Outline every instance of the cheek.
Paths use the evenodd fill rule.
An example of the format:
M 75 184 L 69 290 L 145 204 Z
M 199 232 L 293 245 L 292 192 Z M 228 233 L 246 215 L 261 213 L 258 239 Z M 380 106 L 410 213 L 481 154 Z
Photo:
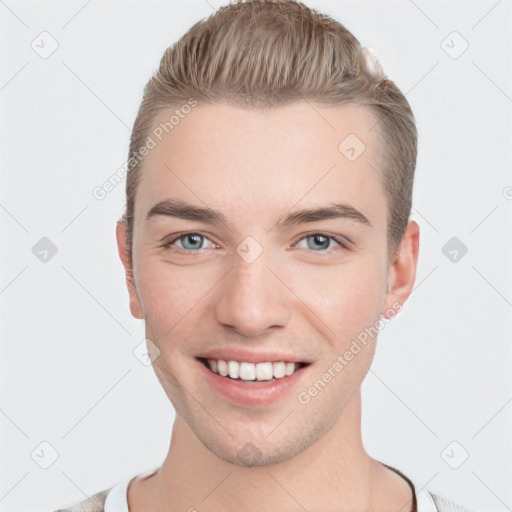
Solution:
M 385 282 L 385 275 L 379 263 L 375 261 L 375 257 L 369 257 L 354 259 L 350 264 L 327 267 L 319 267 L 313 270 L 310 268 L 302 272 L 294 271 L 292 288 L 296 291 L 298 297 L 302 298 L 309 307 L 331 330 L 327 337 L 341 337 L 345 339 L 350 336 L 357 335 L 360 330 L 375 322 L 379 316 L 384 298 Z M 308 276 L 299 279 L 297 275 Z
M 339 303 L 343 309 L 340 312 L 341 319 L 346 325 L 350 325 L 356 328 L 367 326 L 369 322 L 374 322 L 375 318 L 379 316 L 383 297 L 382 292 L 383 287 L 382 282 L 383 277 L 377 272 L 375 268 L 367 268 L 366 271 L 358 274 L 350 274 L 344 282 L 344 288 L 340 293 L 340 298 Z
M 149 260 L 146 264 L 141 266 L 138 278 L 138 287 L 146 325 L 155 339 L 183 339 L 190 335 L 191 325 L 187 320 L 194 317 L 194 308 L 198 307 L 211 285 L 210 280 L 195 269 L 174 267 L 168 264 Z

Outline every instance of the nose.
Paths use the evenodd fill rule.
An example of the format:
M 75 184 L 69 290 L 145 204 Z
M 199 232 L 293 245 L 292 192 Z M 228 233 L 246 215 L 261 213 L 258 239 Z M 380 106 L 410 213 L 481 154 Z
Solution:
M 223 280 L 218 290 L 219 298 L 215 308 L 216 319 L 222 326 L 236 330 L 241 335 L 249 337 L 255 337 L 275 328 L 287 325 L 291 315 L 291 303 L 287 299 L 287 289 L 275 275 L 276 271 L 268 268 L 264 259 L 261 257 L 249 264 L 240 257 L 236 260 L 232 269 Z

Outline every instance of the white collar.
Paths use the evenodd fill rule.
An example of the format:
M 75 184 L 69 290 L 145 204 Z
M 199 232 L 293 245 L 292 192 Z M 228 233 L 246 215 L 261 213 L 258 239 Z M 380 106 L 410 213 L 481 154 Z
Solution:
M 112 487 L 106 499 L 104 506 L 104 512 L 129 512 L 127 500 L 127 492 L 129 483 L 137 474 L 127 479 L 122 480 Z M 412 482 L 416 490 L 417 504 L 418 512 L 437 512 L 437 509 L 431 496 L 426 489 L 418 490 L 422 488 L 417 481 L 408 476 L 408 477 Z M 157 470 L 161 466 L 159 466 L 139 475 L 142 477 L 146 476 Z

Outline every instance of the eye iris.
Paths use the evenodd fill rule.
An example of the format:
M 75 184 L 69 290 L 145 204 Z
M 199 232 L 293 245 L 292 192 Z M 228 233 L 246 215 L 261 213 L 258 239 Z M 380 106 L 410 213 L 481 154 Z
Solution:
M 309 240 L 313 239 L 316 243 L 320 240 L 319 244 L 324 246 L 319 249 L 324 249 L 328 248 L 330 241 L 329 237 L 328 237 L 316 234 L 318 235 L 312 235 L 308 237 L 308 247 L 311 248 L 319 248 L 317 247 L 312 247 L 310 243 L 309 245 Z
M 200 246 L 203 237 L 200 235 L 187 235 L 183 237 L 182 236 L 183 245 L 185 249 L 197 249 L 199 244 Z M 186 241 L 190 241 L 194 239 L 196 243 L 192 242 L 192 247 L 187 247 L 186 245 Z

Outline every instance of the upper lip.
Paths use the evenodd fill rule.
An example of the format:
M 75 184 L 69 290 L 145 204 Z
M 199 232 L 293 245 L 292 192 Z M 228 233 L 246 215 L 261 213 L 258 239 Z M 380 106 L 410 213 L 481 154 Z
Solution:
M 261 350 L 259 351 L 249 351 L 242 349 L 228 348 L 230 349 L 221 349 L 211 350 L 197 357 L 201 359 L 207 359 L 233 361 L 254 363 L 267 362 L 283 362 L 308 363 L 311 361 L 299 357 L 295 354 L 272 351 Z

